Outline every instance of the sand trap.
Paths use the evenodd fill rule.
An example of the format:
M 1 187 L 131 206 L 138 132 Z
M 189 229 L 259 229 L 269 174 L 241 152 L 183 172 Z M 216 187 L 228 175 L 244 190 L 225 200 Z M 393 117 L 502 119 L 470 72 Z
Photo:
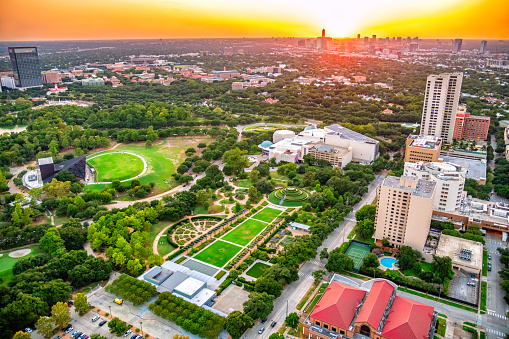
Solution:
M 31 249 L 20 249 L 22 250 L 17 250 L 10 253 L 9 254 L 10 257 L 15 258 L 19 258 L 28 255 L 31 251 Z
M 0 253 L 0 257 L 4 256 L 3 255 L 3 253 Z

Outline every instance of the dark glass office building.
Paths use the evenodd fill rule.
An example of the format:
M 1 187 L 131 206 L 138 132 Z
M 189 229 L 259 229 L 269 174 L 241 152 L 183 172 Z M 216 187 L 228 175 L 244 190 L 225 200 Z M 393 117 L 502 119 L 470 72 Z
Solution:
M 15 83 L 16 87 L 31 87 L 42 86 L 41 69 L 37 49 L 36 47 L 9 47 L 8 50 L 12 65 Z

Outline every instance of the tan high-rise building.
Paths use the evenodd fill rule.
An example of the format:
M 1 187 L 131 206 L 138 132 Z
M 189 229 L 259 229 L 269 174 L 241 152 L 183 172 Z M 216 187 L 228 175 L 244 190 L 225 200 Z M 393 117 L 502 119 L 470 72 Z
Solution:
M 442 139 L 438 137 L 433 136 L 413 135 L 409 135 L 406 141 L 405 158 L 405 162 L 415 163 L 418 162 L 422 162 L 426 163 L 431 162 L 437 162 L 440 156 L 440 152 L 442 143 Z
M 375 222 L 375 239 L 380 240 L 387 238 L 391 244 L 398 248 L 402 246 L 409 246 L 418 251 L 422 251 L 429 232 L 435 197 L 436 183 L 425 180 L 420 180 L 415 177 L 407 176 L 398 177 L 388 176 L 378 188 L 378 192 L 377 208 Z
M 43 73 L 42 74 L 42 78 L 43 84 L 51 84 L 60 83 L 61 81 L 59 73 L 55 71 L 48 71 Z
M 446 73 L 438 75 L 428 75 L 421 124 L 421 134 L 439 137 L 449 143 L 453 143 L 453 135 L 455 123 L 463 76 L 463 73 Z

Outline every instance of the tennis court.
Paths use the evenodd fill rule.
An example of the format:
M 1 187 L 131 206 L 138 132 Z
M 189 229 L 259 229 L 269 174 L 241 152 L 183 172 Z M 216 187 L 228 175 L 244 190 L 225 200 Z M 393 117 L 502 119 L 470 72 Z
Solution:
M 369 254 L 371 250 L 371 245 L 359 242 L 355 241 L 351 241 L 345 252 L 346 255 L 353 259 L 354 263 L 354 269 L 357 270 L 361 267 L 363 262 L 363 258 Z

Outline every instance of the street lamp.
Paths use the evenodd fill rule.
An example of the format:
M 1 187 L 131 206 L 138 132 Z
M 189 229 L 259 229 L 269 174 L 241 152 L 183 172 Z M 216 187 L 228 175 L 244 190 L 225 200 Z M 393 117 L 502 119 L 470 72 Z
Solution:
M 108 306 L 110 311 L 110 316 L 112 319 L 111 306 Z
M 140 325 L 142 336 L 143 336 L 142 322 L 140 320 Z

